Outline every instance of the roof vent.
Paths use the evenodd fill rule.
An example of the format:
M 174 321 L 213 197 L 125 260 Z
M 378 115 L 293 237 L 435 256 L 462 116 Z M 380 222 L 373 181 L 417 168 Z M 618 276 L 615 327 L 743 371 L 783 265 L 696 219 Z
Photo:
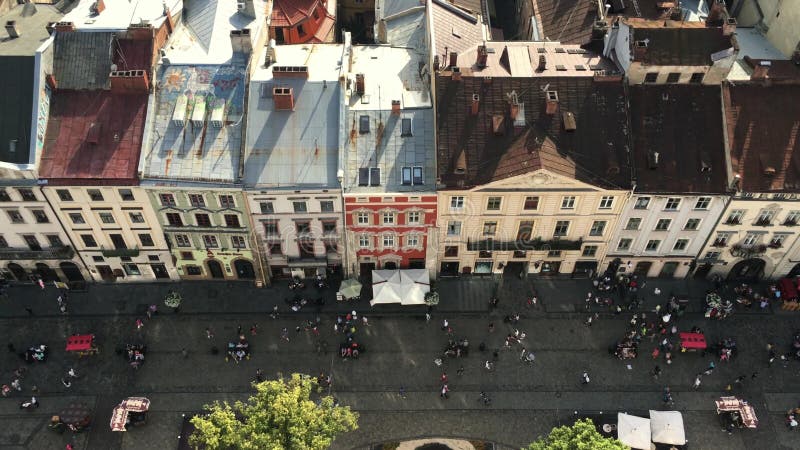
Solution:
M 466 157 L 465 150 L 462 149 L 457 158 L 456 163 L 454 170 L 454 174 L 460 175 L 465 174 L 467 168 L 466 165 Z
M 200 95 L 195 97 L 194 106 L 191 117 L 192 127 L 202 127 L 204 124 L 206 116 L 206 107 L 207 99 L 204 95 Z
M 563 126 L 566 131 L 575 131 L 577 128 L 575 117 L 573 113 L 565 110 L 562 114 L 562 118 Z
M 457 66 L 458 58 L 458 54 L 455 52 L 450 52 L 449 57 L 449 66 L 451 67 L 455 67 Z
M 477 55 L 476 66 L 479 68 L 485 68 L 487 65 L 488 54 L 486 45 L 482 45 L 477 47 Z
M 362 97 L 365 93 L 365 75 L 363 74 L 356 74 L 356 94 L 358 95 L 362 95 Z
M 477 93 L 472 95 L 471 108 L 471 115 L 475 116 L 478 115 L 480 102 L 480 97 Z
M 17 27 L 17 22 L 13 20 L 10 20 L 6 22 L 5 27 L 10 39 L 14 39 L 19 37 L 20 35 L 19 31 Z
M 777 172 L 775 168 L 776 167 L 768 166 L 764 168 L 763 175 L 771 177 L 774 176 Z
M 183 128 L 186 124 L 186 117 L 188 100 L 186 94 L 181 94 L 177 96 L 173 113 L 172 120 L 173 125 Z
M 102 127 L 102 123 L 97 122 L 90 123 L 86 139 L 86 141 L 92 144 L 98 144 L 100 137 Z
M 557 91 L 546 91 L 546 114 L 551 115 L 557 114 L 559 100 Z
M 634 61 L 643 61 L 647 53 L 648 43 L 646 40 L 634 41 L 634 47 L 633 51 Z
M 275 65 L 272 70 L 273 76 L 275 78 L 308 78 L 308 66 L 279 66 Z M 249 41 L 249 35 L 245 38 Z
M 97 0 L 91 5 L 90 10 L 92 15 L 94 16 L 98 15 L 104 11 L 105 9 L 104 0 Z
M 451 79 L 454 81 L 460 81 L 462 77 L 462 75 L 459 67 L 452 67 L 452 74 Z
M 221 98 L 218 98 L 211 102 L 210 101 L 211 107 L 209 125 L 215 128 L 221 128 L 224 126 L 225 106 L 225 100 Z
M 393 115 L 400 115 L 401 109 L 401 101 L 399 100 L 393 100 L 392 99 L 391 104 L 392 109 L 391 110 Z
M 725 20 L 722 28 L 723 32 L 723 36 L 729 36 L 735 33 L 737 28 L 737 19 L 730 17 Z
M 653 151 L 648 154 L 648 165 L 649 169 L 653 170 L 658 168 L 659 160 L 659 153 L 655 151 Z
M 500 115 L 492 115 L 492 126 L 493 132 L 495 136 L 500 136 L 504 135 L 504 116 Z

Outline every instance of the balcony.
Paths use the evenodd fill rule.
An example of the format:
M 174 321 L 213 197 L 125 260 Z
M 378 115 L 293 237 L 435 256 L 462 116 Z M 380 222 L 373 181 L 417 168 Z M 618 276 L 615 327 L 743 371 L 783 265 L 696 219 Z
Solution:
M 716 240 L 710 245 L 713 247 L 722 248 L 727 246 L 727 240 L 718 240 L 720 239 Z
M 581 239 L 576 240 L 556 239 L 546 241 L 538 239 L 528 240 L 507 241 L 490 239 L 475 241 L 467 241 L 467 251 L 527 251 L 550 250 L 580 250 L 583 243 Z
M 138 248 L 126 249 L 109 249 L 101 248 L 101 252 L 104 257 L 135 257 L 139 256 L 140 252 Z
M 75 252 L 72 247 L 68 246 L 50 248 L 39 250 L 34 250 L 18 248 L 0 248 L 0 260 L 48 260 L 69 259 L 73 258 Z
M 765 253 L 767 249 L 767 246 L 763 244 L 750 245 L 748 246 L 740 244 L 735 244 L 730 248 L 731 255 L 735 257 L 748 258 Z

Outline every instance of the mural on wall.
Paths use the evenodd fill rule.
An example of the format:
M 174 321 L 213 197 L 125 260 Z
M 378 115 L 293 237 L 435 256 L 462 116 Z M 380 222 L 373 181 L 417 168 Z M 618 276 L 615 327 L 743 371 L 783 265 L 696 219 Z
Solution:
M 36 134 L 36 151 L 39 155 L 43 149 L 44 140 L 46 132 L 48 119 L 51 94 L 49 87 L 45 85 L 44 89 L 40 90 L 38 105 L 37 125 Z

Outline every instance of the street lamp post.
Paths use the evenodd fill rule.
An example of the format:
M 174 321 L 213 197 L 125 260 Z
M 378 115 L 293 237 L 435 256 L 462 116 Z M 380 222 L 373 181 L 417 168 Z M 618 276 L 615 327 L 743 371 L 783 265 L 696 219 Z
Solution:
M 344 184 L 344 171 L 340 169 L 337 172 L 337 181 L 339 182 L 341 195 L 341 216 L 342 221 L 341 225 L 342 243 L 343 250 L 342 251 L 342 257 L 343 275 L 345 278 L 349 277 L 349 265 L 348 256 L 349 248 L 347 242 L 346 217 L 344 194 L 345 190 Z

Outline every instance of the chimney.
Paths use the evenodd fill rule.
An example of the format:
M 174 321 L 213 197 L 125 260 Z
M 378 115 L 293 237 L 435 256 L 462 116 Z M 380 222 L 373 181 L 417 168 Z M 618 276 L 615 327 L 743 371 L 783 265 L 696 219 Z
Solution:
M 231 46 L 234 53 L 246 53 L 248 54 L 252 52 L 252 43 L 250 35 L 250 29 L 246 28 L 241 30 L 231 30 L 230 33 Z
M 117 71 L 111 72 L 109 78 L 111 86 L 111 92 L 118 94 L 134 94 L 149 93 L 149 78 L 146 70 L 134 70 L 132 71 Z
M 648 153 L 648 168 L 652 170 L 654 170 L 658 168 L 660 154 L 658 153 L 660 152 L 652 151 Z
M 46 83 L 49 88 L 54 91 L 57 90 L 57 81 L 54 75 L 52 74 L 47 74 L 45 78 Z
M 17 28 L 16 21 L 12 20 L 10 20 L 6 22 L 5 27 L 10 39 L 14 39 L 19 37 L 20 35 L 19 31 Z
M 557 91 L 546 91 L 546 114 L 552 115 L 557 114 L 559 101 Z
M 460 81 L 462 76 L 461 72 L 459 67 L 452 67 L 452 74 L 451 79 L 454 81 Z
M 546 56 L 544 54 L 540 54 L 539 56 L 539 60 L 537 68 L 537 71 L 541 72 L 546 70 L 547 64 L 546 60 Z
M 101 13 L 105 10 L 104 0 L 97 0 L 91 5 L 90 10 L 93 16 L 99 15 Z
M 393 106 L 392 107 L 391 111 L 393 115 L 399 116 L 401 111 L 401 101 L 399 100 L 392 100 L 391 105 Z
M 480 97 L 477 93 L 472 95 L 471 108 L 471 115 L 474 116 L 478 115 L 480 103 Z
M 706 21 L 706 26 L 718 26 L 723 24 L 723 16 L 725 11 L 725 7 L 722 0 L 713 0 L 713 3 L 710 8 Z
M 363 74 L 356 74 L 356 94 L 359 95 L 363 96 L 365 93 L 365 75 Z
M 455 67 L 457 66 L 458 58 L 458 54 L 455 52 L 450 52 L 449 57 L 449 66 L 451 67 Z
M 98 144 L 102 130 L 102 123 L 97 122 L 90 123 L 86 138 L 86 142 L 93 144 Z
M 268 67 L 277 61 L 276 53 L 275 52 L 276 42 L 274 39 L 270 39 L 266 52 L 265 65 L 264 67 Z
M 73 22 L 57 22 L 54 26 L 56 31 L 59 32 L 71 32 L 75 31 L 75 27 Z
M 48 33 L 48 35 L 52 35 L 55 30 L 55 28 L 56 22 L 48 22 L 46 26 L 46 29 Z
M 253 0 L 237 0 L 237 11 L 241 14 L 248 17 L 255 18 L 256 16 L 255 11 L 254 4 Z
M 517 93 L 512 91 L 512 92 L 509 96 L 509 112 L 510 118 L 515 122 L 520 111 L 519 104 Z
M 467 168 L 466 165 L 466 158 L 465 151 L 462 149 L 457 158 L 454 170 L 454 174 L 461 175 L 465 174 Z
M 294 108 L 294 104 L 293 89 L 286 87 L 273 87 L 273 98 L 275 105 L 275 111 L 292 111 Z
M 761 61 L 754 63 L 753 69 L 750 80 L 762 80 L 764 81 L 769 79 L 769 70 L 771 66 L 771 61 Z
M 440 69 L 440 59 L 439 55 L 435 55 L 434 58 L 433 64 L 434 68 L 435 69 L 433 70 L 438 72 Z
M 175 28 L 175 24 L 169 8 L 166 4 L 166 3 L 167 2 L 163 3 L 163 11 L 164 15 L 166 18 L 166 22 L 168 34 L 170 34 L 171 35 Z
M 479 68 L 485 68 L 487 65 L 488 53 L 486 45 L 482 45 L 477 47 L 477 55 L 476 66 Z
M 280 66 L 276 65 L 272 67 L 273 78 L 308 78 L 308 66 Z
M 730 36 L 736 32 L 737 24 L 737 19 L 729 17 L 725 21 L 722 28 L 723 36 Z
M 643 61 L 647 53 L 648 44 L 647 41 L 635 41 L 634 46 L 633 53 L 634 61 Z

